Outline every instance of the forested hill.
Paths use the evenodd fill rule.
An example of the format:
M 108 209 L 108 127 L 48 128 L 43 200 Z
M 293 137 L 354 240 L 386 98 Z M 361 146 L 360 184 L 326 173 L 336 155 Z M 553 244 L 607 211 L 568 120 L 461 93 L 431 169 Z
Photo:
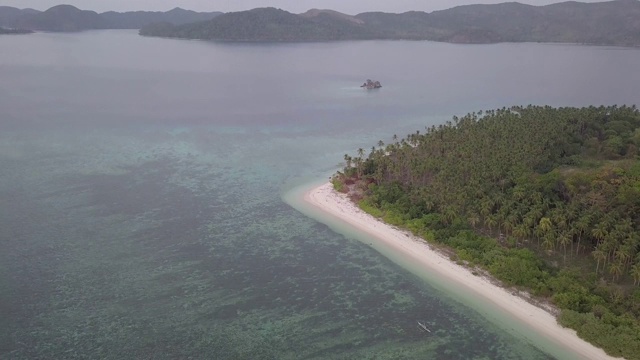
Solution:
M 7 25 L 13 28 L 59 32 L 76 31 L 88 29 L 104 29 L 108 28 L 106 20 L 95 12 L 82 10 L 69 5 L 59 5 L 42 12 L 31 13 L 25 14 L 9 22 Z
M 181 24 L 209 20 L 222 13 L 219 12 L 199 13 L 178 8 L 165 12 L 146 12 L 142 11 L 121 13 L 117 12 L 108 12 L 99 14 L 93 11 L 82 10 L 70 5 L 57 5 L 43 12 L 32 9 L 19 9 L 11 7 L 0 6 L 0 27 L 15 29 L 44 31 L 61 32 L 78 31 L 94 29 L 138 29 L 155 22 L 166 22 L 174 24 Z
M 550 299 L 562 311 L 559 320 L 563 325 L 576 329 L 581 337 L 605 349 L 609 354 L 640 360 L 640 112 L 634 107 L 551 108 L 529 106 L 474 113 L 439 126 L 419 131 L 385 146 L 382 142 L 368 151 L 359 148 L 357 157 L 345 156 L 347 167 L 334 178 L 336 188 L 350 193 L 362 208 L 392 224 L 405 227 L 428 240 L 452 247 L 459 261 L 484 269 L 507 284 L 525 288 L 535 295 Z
M 179 8 L 175 8 L 171 10 L 164 12 L 139 11 L 129 12 L 116 12 L 112 11 L 99 14 L 107 21 L 109 27 L 115 29 L 139 29 L 150 24 L 160 22 L 166 22 L 177 25 L 209 20 L 214 18 L 222 14 L 222 12 L 196 12 Z
M 0 27 L 10 28 L 13 22 L 18 18 L 25 15 L 32 14 L 36 14 L 40 12 L 33 9 L 20 9 L 12 7 L 6 6 L 0 6 Z
M 369 27 L 354 18 L 350 19 L 348 15 L 327 11 L 310 12 L 306 14 L 296 15 L 283 10 L 272 8 L 260 8 L 247 11 L 224 14 L 210 21 L 176 26 L 169 24 L 153 24 L 140 30 L 140 35 L 151 36 L 172 37 L 192 39 L 222 40 L 229 41 L 315 41 L 361 39 L 369 39 L 381 37 L 374 28 Z
M 513 2 L 489 5 L 470 5 L 429 13 L 414 11 L 400 14 L 382 13 L 364 13 L 352 16 L 330 11 L 315 10 L 298 15 L 275 9 L 260 9 L 226 14 L 209 21 L 180 26 L 157 24 L 141 29 L 141 35 L 212 40 L 251 41 L 317 41 L 375 39 L 406 39 L 464 43 L 529 42 L 561 42 L 631 46 L 640 46 L 640 0 L 618 0 L 598 3 L 565 2 L 546 6 L 531 6 Z

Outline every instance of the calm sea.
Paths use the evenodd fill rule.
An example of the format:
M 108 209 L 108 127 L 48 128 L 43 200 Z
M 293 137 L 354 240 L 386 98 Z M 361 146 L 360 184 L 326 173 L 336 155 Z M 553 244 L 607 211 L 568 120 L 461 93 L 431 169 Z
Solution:
M 100 31 L 74 34 L 40 34 L 0 37 L 0 350 L 1 359 L 544 359 L 569 356 L 532 334 L 515 331 L 508 321 L 496 321 L 488 310 L 455 289 L 420 276 L 384 256 L 346 229 L 337 231 L 298 212 L 282 200 L 293 188 L 326 178 L 339 167 L 344 154 L 375 145 L 469 112 L 513 105 L 542 104 L 565 106 L 637 103 L 640 92 L 640 50 L 544 44 L 453 45 L 426 42 L 378 41 L 305 44 L 210 43 L 138 37 L 136 31 Z M 380 91 L 366 91 L 357 87 L 368 78 L 383 82 Z M 433 332 L 425 335 L 416 326 L 418 320 L 426 322 Z

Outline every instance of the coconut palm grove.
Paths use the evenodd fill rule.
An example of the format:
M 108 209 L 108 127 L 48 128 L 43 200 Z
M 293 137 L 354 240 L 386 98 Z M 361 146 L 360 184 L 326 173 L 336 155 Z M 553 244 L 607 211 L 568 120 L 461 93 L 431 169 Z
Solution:
M 488 273 L 505 284 L 529 291 L 534 301 L 549 301 L 559 310 L 558 320 L 562 325 L 577 330 L 579 336 L 606 350 L 609 354 L 640 360 L 640 165 L 638 150 L 640 146 L 640 113 L 636 107 L 620 106 L 573 108 L 527 106 L 477 112 L 409 135 L 401 139 L 394 135 L 393 143 L 385 145 L 382 141 L 368 151 L 359 148 L 355 157 L 345 155 L 346 167 L 332 178 L 336 189 L 348 193 L 364 210 L 388 223 L 406 228 L 432 244 L 439 245 L 455 260 L 470 267 L 478 273 Z

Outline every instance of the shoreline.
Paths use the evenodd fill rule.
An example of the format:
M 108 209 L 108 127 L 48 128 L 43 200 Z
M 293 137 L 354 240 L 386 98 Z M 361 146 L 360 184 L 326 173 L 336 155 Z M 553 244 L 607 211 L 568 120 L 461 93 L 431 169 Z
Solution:
M 385 223 L 362 211 L 345 195 L 334 190 L 331 183 L 325 183 L 304 192 L 303 198 L 304 202 L 332 217 L 338 219 L 380 241 L 398 255 L 417 264 L 421 270 L 427 271 L 444 280 L 455 283 L 464 288 L 474 295 L 488 301 L 505 313 L 527 325 L 532 330 L 551 342 L 570 351 L 580 358 L 597 360 L 604 359 L 619 359 L 608 355 L 602 350 L 578 337 L 574 330 L 565 328 L 558 324 L 554 315 L 547 310 L 536 306 L 522 297 L 512 294 L 509 290 L 495 284 L 485 277 L 472 274 L 471 270 L 452 261 L 421 239 Z

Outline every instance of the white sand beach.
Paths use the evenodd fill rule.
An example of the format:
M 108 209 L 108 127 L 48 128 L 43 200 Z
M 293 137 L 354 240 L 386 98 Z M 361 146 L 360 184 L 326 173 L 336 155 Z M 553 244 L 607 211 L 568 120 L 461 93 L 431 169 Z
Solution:
M 336 192 L 330 182 L 310 190 L 304 194 L 304 200 L 318 209 L 343 221 L 383 242 L 399 254 L 420 264 L 425 270 L 433 273 L 439 277 L 469 289 L 471 293 L 483 298 L 493 303 L 503 311 L 526 323 L 541 335 L 562 347 L 576 354 L 577 358 L 600 360 L 613 358 L 600 349 L 579 338 L 574 330 L 564 328 L 558 324 L 554 316 L 550 312 L 536 306 L 481 277 L 472 274 L 470 270 L 453 262 L 449 259 L 431 248 L 427 243 L 408 233 L 386 224 L 359 209 L 346 195 Z

